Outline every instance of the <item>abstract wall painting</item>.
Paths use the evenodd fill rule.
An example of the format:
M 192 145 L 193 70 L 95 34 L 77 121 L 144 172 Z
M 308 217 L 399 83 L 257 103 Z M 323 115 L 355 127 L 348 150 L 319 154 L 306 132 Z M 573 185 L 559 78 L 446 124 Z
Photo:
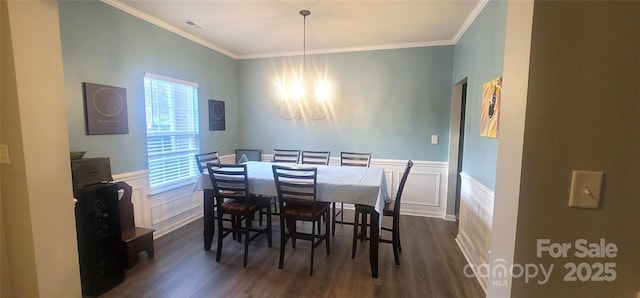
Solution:
M 499 120 L 501 97 L 502 77 L 497 78 L 483 84 L 481 124 L 480 130 L 483 137 L 498 138 Z

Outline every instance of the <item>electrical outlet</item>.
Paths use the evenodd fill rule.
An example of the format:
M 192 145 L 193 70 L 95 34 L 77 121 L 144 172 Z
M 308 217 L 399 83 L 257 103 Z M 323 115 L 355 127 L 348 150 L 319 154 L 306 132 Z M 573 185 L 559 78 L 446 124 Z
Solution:
M 0 164 L 10 164 L 9 154 L 8 145 L 2 144 L 0 144 Z
M 594 209 L 598 209 L 600 200 L 602 183 L 604 173 L 595 171 L 584 171 L 574 170 L 573 173 L 570 193 L 569 204 L 570 207 L 574 207 Z

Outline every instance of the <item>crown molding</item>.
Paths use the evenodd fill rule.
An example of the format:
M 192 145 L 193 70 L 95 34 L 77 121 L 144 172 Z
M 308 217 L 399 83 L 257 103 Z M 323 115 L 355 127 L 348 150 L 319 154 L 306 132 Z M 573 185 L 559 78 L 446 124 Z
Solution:
M 129 14 L 169 31 L 188 39 L 194 42 L 216 51 L 222 54 L 234 59 L 238 59 L 237 55 L 209 42 L 190 33 L 154 17 L 129 6 L 117 0 L 99 0 L 102 2 Z
M 122 11 L 190 40 L 236 60 L 267 58 L 295 56 L 302 56 L 302 51 L 283 52 L 246 55 L 238 55 L 172 25 L 154 17 L 129 6 L 117 0 L 99 0 L 102 2 Z M 423 42 L 392 44 L 358 47 L 337 48 L 306 51 L 306 55 L 356 52 L 397 49 L 438 46 L 455 45 L 484 8 L 490 0 L 480 0 L 458 31 L 452 40 L 447 40 Z
M 333 53 L 361 52 L 366 51 L 387 50 L 396 49 L 413 48 L 424 47 L 439 46 L 454 45 L 455 43 L 451 40 L 445 40 L 439 41 L 420 42 L 410 43 L 392 44 L 357 47 L 338 48 L 314 50 L 306 50 L 306 55 L 332 54 Z M 302 51 L 294 51 L 290 52 L 270 53 L 250 55 L 239 55 L 237 59 L 241 60 L 246 59 L 271 58 L 278 57 L 300 56 L 304 55 Z
M 489 0 L 480 0 L 476 6 L 468 17 L 458 31 L 452 40 L 453 44 L 456 44 L 462 36 L 467 30 L 475 20 L 477 17 L 487 4 L 488 4 Z

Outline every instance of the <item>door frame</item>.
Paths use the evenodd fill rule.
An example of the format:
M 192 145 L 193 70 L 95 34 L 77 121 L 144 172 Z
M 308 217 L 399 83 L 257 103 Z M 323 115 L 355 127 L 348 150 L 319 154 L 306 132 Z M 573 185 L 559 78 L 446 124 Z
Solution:
M 459 152 L 460 144 L 465 139 L 460 139 L 461 124 L 465 122 L 461 119 L 462 109 L 465 108 L 462 101 L 463 91 L 463 85 L 467 84 L 468 79 L 466 76 L 465 78 L 454 84 L 452 88 L 451 113 L 450 118 L 449 156 L 448 169 L 447 203 L 446 208 L 445 220 L 456 221 L 457 219 L 456 208 L 457 200 L 459 200 L 459 193 L 457 196 L 457 189 L 459 189 L 459 185 L 458 161 L 463 152 Z

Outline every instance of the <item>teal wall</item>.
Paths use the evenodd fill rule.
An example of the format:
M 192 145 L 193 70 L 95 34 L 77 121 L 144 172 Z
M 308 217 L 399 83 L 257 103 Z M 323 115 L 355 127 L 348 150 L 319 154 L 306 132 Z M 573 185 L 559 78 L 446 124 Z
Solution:
M 501 74 L 505 4 L 491 2 L 457 45 L 316 55 L 307 56 L 307 67 L 324 69 L 337 85 L 330 116 L 322 121 L 284 120 L 277 114 L 273 84 L 276 76 L 285 67 L 298 64 L 300 57 L 235 60 L 100 2 L 94 1 L 60 2 L 60 23 L 68 107 L 70 150 L 88 150 L 87 157 L 110 156 L 114 174 L 147 169 L 146 154 L 143 79 L 144 71 L 199 83 L 201 151 L 217 150 L 222 154 L 231 154 L 237 147 L 258 148 L 269 154 L 274 148 L 290 148 L 330 150 L 335 157 L 344 150 L 373 152 L 374 158 L 389 159 L 409 159 L 448 162 L 448 155 L 451 84 L 469 76 L 468 133 L 471 137 L 466 141 L 465 171 L 492 188 L 495 178 L 495 158 L 497 141 L 478 137 L 481 83 Z M 82 82 L 90 82 L 127 88 L 129 135 L 85 135 Z M 208 132 L 207 103 L 208 98 L 226 101 L 227 130 L 219 132 Z M 435 133 L 441 140 L 435 145 L 429 143 Z
M 68 119 L 70 150 L 88 150 L 86 157 L 110 157 L 112 172 L 116 174 L 147 169 L 146 148 L 146 137 L 143 82 L 144 71 L 194 82 L 199 84 L 200 123 L 201 151 L 217 150 L 225 154 L 233 152 L 238 141 L 237 92 L 237 64 L 235 60 L 98 1 L 60 1 L 59 10 L 66 94 L 68 106 Z M 129 134 L 111 135 L 85 135 L 82 81 L 126 88 L 129 129 Z M 212 132 L 208 131 L 207 99 L 225 100 L 227 116 L 226 131 Z
M 274 83 L 277 75 L 289 66 L 299 64 L 300 57 L 254 59 L 239 61 L 238 79 L 241 115 L 240 134 L 241 147 L 258 148 L 269 154 L 275 148 L 292 148 L 314 150 L 331 150 L 333 156 L 339 156 L 340 151 L 360 151 L 371 152 L 374 158 L 395 159 L 410 159 L 434 161 L 448 161 L 448 150 L 453 46 L 430 47 L 346 53 L 307 56 L 307 69 L 326 71 L 335 84 L 336 95 L 332 102 L 332 113 L 323 121 L 295 120 L 283 120 L 277 112 Z M 439 135 L 440 141 L 436 146 L 429 143 L 433 134 Z
M 468 77 L 463 162 L 463 171 L 490 189 L 494 191 L 496 175 L 497 149 L 500 134 L 497 139 L 480 136 L 480 124 L 482 93 L 482 84 L 495 78 L 502 76 L 507 1 L 490 1 L 454 47 L 453 80 L 454 84 Z M 502 98 L 503 101 L 509 98 Z

